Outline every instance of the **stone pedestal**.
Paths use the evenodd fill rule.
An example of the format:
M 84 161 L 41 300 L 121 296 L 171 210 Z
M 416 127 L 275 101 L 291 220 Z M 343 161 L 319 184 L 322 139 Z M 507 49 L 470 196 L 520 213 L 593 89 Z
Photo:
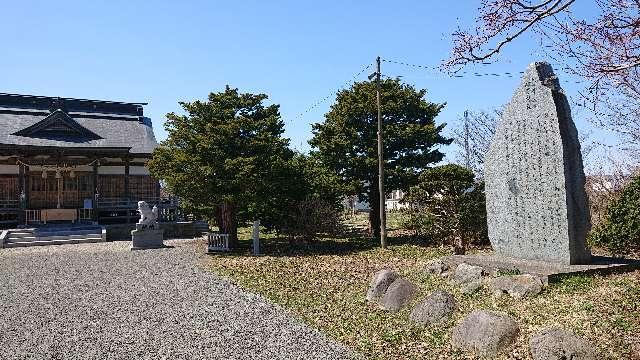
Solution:
M 148 229 L 144 230 L 132 230 L 131 235 L 132 239 L 131 250 L 135 250 L 150 249 L 161 248 L 165 247 L 163 240 L 164 230 L 160 229 Z

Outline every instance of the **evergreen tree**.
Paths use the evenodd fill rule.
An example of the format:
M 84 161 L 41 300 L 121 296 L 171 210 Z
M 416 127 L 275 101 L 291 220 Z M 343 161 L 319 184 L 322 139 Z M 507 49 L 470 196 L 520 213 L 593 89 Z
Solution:
M 377 146 L 377 123 L 376 86 L 375 82 L 356 82 L 351 88 L 339 92 L 335 103 L 326 115 L 323 123 L 313 125 L 313 137 L 310 141 L 317 155 L 325 165 L 339 175 L 348 187 L 351 194 L 357 195 L 361 201 L 368 201 L 371 209 L 369 219 L 374 236 L 380 236 Z M 401 189 L 406 190 L 416 182 L 419 173 L 431 164 L 441 161 L 444 155 L 437 149 L 437 145 L 448 145 L 453 141 L 440 135 L 444 125 L 436 125 L 434 119 L 445 105 L 425 101 L 426 90 L 417 90 L 412 86 L 401 83 L 399 79 L 386 79 L 381 82 L 381 89 L 385 170 L 385 190 Z
M 282 137 L 284 125 L 279 112 L 279 105 L 264 106 L 267 94 L 244 94 L 227 86 L 223 92 L 209 94 L 208 101 L 180 102 L 187 115 L 168 113 L 165 125 L 168 137 L 154 152 L 148 166 L 153 176 L 162 180 L 170 192 L 178 196 L 186 207 L 215 219 L 222 233 L 229 233 L 231 246 L 236 246 L 238 222 L 267 217 L 266 213 L 273 210 L 280 194 L 295 191 L 295 182 L 288 181 L 294 174 L 289 164 L 294 154 L 288 147 L 289 140 Z

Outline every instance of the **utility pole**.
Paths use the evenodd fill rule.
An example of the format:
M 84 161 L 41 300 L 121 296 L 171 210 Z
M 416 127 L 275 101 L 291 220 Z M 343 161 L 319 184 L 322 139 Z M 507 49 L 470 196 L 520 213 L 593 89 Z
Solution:
M 465 166 L 469 169 L 471 165 L 470 153 L 469 142 L 469 132 L 468 115 L 468 111 L 464 111 L 464 123 L 463 127 L 464 135 L 464 140 L 465 162 Z
M 387 244 L 386 233 L 386 221 L 385 202 L 386 196 L 384 188 L 384 166 L 383 151 L 382 128 L 381 103 L 381 93 L 380 95 L 381 86 L 380 82 L 381 74 L 380 58 L 379 55 L 376 59 L 376 63 L 377 67 L 376 72 L 377 105 L 377 116 L 378 120 L 377 127 L 378 167 L 379 179 L 378 183 L 379 187 L 379 200 L 380 222 L 380 242 L 382 248 L 386 248 Z

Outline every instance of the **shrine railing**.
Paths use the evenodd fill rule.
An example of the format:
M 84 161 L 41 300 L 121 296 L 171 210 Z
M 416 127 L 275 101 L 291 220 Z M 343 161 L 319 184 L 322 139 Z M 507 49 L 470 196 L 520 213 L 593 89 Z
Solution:
M 93 220 L 93 209 L 89 209 L 79 208 L 78 211 L 78 220 Z
M 230 250 L 229 241 L 229 234 L 211 233 L 207 233 L 208 246 L 207 248 L 208 252 L 226 252 Z
M 25 210 L 25 225 L 30 225 L 28 224 L 36 222 L 40 223 L 41 221 L 41 210 L 37 209 L 33 210 L 32 209 L 29 209 Z
M 174 197 L 169 198 L 147 197 L 132 199 L 119 197 L 115 198 L 98 198 L 98 208 L 137 208 L 138 201 L 143 201 L 147 202 L 151 206 L 157 205 L 160 208 L 178 207 L 179 203 L 178 199 Z
M 98 208 L 95 214 L 99 221 L 112 223 L 121 222 L 133 222 L 137 221 L 138 215 L 136 210 L 138 201 L 145 201 L 151 206 L 157 206 L 158 210 L 158 220 L 161 222 L 174 222 L 184 220 L 178 199 L 174 197 L 168 198 L 149 197 L 147 198 L 128 199 L 126 198 L 100 198 L 97 203 Z
M 20 201 L 17 199 L 3 199 L 1 200 L 0 201 L 0 208 L 2 208 L 7 209 L 7 208 L 11 209 L 15 209 L 20 207 Z

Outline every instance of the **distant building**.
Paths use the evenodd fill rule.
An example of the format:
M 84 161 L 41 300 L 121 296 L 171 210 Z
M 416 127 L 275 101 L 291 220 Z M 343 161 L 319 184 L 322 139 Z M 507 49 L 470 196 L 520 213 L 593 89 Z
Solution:
M 400 210 L 408 207 L 408 204 L 402 203 L 404 196 L 404 192 L 401 190 L 394 190 L 387 194 L 385 205 L 386 209 L 390 211 Z
M 150 119 L 143 115 L 143 103 L 132 103 L 9 94 L 0 94 L 0 221 L 4 226 L 49 217 L 54 220 L 86 219 L 105 223 L 136 222 L 136 201 L 144 200 L 153 204 L 158 203 L 160 196 L 159 182 L 151 177 L 144 165 L 157 145 Z
M 401 202 L 404 196 L 404 192 L 401 190 L 392 190 L 387 196 L 385 200 L 385 209 L 388 211 L 393 211 L 403 209 L 408 207 L 408 205 Z M 343 200 L 343 206 L 347 209 L 356 212 L 366 212 L 370 211 L 370 207 L 368 202 L 364 201 L 359 201 L 357 196 L 349 196 Z

